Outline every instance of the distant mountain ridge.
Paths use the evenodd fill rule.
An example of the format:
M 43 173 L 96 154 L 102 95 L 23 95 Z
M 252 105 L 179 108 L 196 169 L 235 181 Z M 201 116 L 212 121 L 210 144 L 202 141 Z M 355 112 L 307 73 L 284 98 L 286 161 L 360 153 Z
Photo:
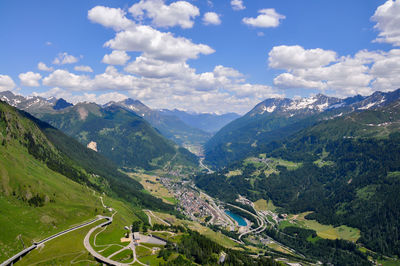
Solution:
M 150 123 L 154 127 L 158 129 L 163 135 L 172 140 L 181 146 L 200 145 L 204 144 L 212 135 L 198 128 L 190 126 L 183 121 L 175 115 L 167 114 L 161 111 L 152 109 L 142 103 L 138 100 L 128 98 L 122 101 L 116 102 L 109 102 L 103 106 L 118 106 L 130 111 L 142 117 Z
M 171 170 L 178 166 L 182 168 L 194 168 L 197 164 L 197 158 L 192 154 L 183 148 L 179 147 L 172 142 L 168 140 L 158 132 L 145 120 L 136 114 L 116 105 L 111 105 L 103 107 L 93 103 L 80 103 L 75 105 L 61 110 L 55 113 L 48 113 L 36 114 L 40 119 L 45 121 L 69 135 L 75 138 L 83 144 L 93 148 L 110 159 L 120 167 L 129 169 L 142 168 L 148 170 L 170 167 L 165 170 Z
M 45 98 L 38 96 L 31 96 L 25 97 L 20 95 L 16 95 L 10 91 L 3 91 L 5 92 L 0 92 L 0 100 L 1 100 L 16 108 L 29 112 L 39 112 L 37 111 L 51 112 L 55 103 L 54 98 L 45 99 Z
M 228 113 L 219 115 L 211 113 L 193 113 L 180 110 L 176 109 L 171 110 L 165 109 L 161 109 L 160 111 L 166 114 L 175 116 L 179 118 L 184 122 L 190 126 L 198 128 L 206 132 L 211 133 L 215 133 L 228 123 L 240 117 L 240 115 L 233 113 Z
M 361 96 L 359 95 L 343 99 L 327 96 L 320 94 L 305 98 L 290 99 L 286 98 L 276 98 L 268 99 L 256 105 L 253 109 L 243 116 L 233 121 L 224 127 L 211 138 L 205 145 L 206 162 L 210 165 L 216 167 L 221 167 L 236 160 L 240 160 L 253 151 L 258 149 L 257 147 L 264 145 L 271 141 L 277 140 L 290 135 L 319 121 L 332 118 L 353 112 L 385 106 L 400 98 L 400 89 L 390 92 L 376 92 L 369 96 Z
M 224 116 L 215 116 L 216 119 L 209 119 L 209 117 L 214 118 L 214 114 L 206 115 L 201 114 L 208 122 L 187 123 L 171 111 L 167 110 L 158 110 L 150 108 L 138 100 L 129 98 L 122 101 L 116 102 L 112 101 L 100 106 L 107 107 L 114 105 L 124 108 L 140 116 L 146 120 L 166 137 L 172 140 L 182 146 L 188 147 L 193 145 L 202 146 L 207 140 L 211 138 L 212 134 L 202 129 L 202 125 L 207 124 L 208 127 L 215 128 L 219 128 L 234 119 L 226 120 Z M 20 95 L 16 95 L 10 91 L 0 92 L 0 99 L 17 108 L 28 112 L 36 116 L 49 113 L 53 114 L 62 109 L 72 106 L 74 106 L 61 98 L 59 99 L 52 97 L 47 99 L 39 96 L 31 96 L 25 97 Z M 192 116 L 188 112 L 186 116 Z

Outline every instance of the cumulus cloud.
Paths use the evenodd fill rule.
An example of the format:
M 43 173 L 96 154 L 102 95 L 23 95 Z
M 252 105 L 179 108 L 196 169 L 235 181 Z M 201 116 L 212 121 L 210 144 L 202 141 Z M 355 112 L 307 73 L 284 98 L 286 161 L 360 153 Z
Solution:
M 66 88 L 79 91 L 80 90 L 84 89 L 85 90 L 91 89 L 91 84 L 90 79 L 86 76 L 77 75 L 69 72 L 66 70 L 58 69 L 53 72 L 48 76 L 44 78 L 42 82 L 44 86 Z
M 84 72 L 93 72 L 93 70 L 90 66 L 80 65 L 79 66 L 75 66 L 74 69 L 75 71 Z
M 166 5 L 163 0 L 142 0 L 138 3 L 132 5 L 129 11 L 136 20 L 142 21 L 146 18 L 150 18 L 152 24 L 157 27 L 168 27 L 179 26 L 184 29 L 193 27 L 195 17 L 199 16 L 200 13 L 198 8 L 190 3 L 185 1 L 180 1 L 174 2 L 169 5 Z
M 115 65 L 125 65 L 126 63 L 130 58 L 130 56 L 124 51 L 113 50 L 111 54 L 107 54 L 103 57 L 102 62 L 106 64 Z
M 374 41 L 379 42 L 389 43 L 399 47 L 400 45 L 400 0 L 388 0 L 383 4 L 376 9 L 375 14 L 370 18 L 377 24 L 373 27 L 379 31 L 378 38 Z
M 48 67 L 45 63 L 41 62 L 39 62 L 38 65 L 38 69 L 42 71 L 46 71 L 50 72 L 54 70 L 53 69 L 52 67 Z
M 19 74 L 19 78 L 22 86 L 35 87 L 41 86 L 40 85 L 39 81 L 40 81 L 42 77 L 39 73 L 35 73 L 30 71 L 28 72 Z
M 318 67 L 326 65 L 336 60 L 337 54 L 333 51 L 320 49 L 320 48 L 307 50 L 302 47 L 298 45 L 292 46 L 280 45 L 282 46 L 275 46 L 269 53 L 269 66 L 273 68 L 280 69 L 292 69 L 303 68 Z
M 325 88 L 325 86 L 321 81 L 317 81 L 307 80 L 301 77 L 293 75 L 294 74 L 288 73 L 283 73 L 279 75 L 274 79 L 274 85 L 275 85 L 280 88 L 289 89 L 300 88 L 321 89 Z
M 88 11 L 88 17 L 90 21 L 100 24 L 106 27 L 112 28 L 118 31 L 127 28 L 133 24 L 132 21 L 127 18 L 126 17 L 126 12 L 119 8 L 112 8 L 101 6 L 96 6 Z
M 104 26 L 114 28 L 117 32 L 114 38 L 106 42 L 104 46 L 115 50 L 124 51 L 141 52 L 147 57 L 167 61 L 184 61 L 188 59 L 195 59 L 201 54 L 207 55 L 215 52 L 212 48 L 204 44 L 194 44 L 191 40 L 181 37 L 175 37 L 171 32 L 161 32 L 147 25 L 139 25 L 125 17 L 125 13 L 120 9 L 101 7 L 95 7 L 89 11 L 89 19 Z M 137 4 L 138 6 L 133 5 L 130 10 L 135 16 L 140 17 L 141 12 L 147 16 L 150 14 L 147 7 L 161 4 L 163 10 L 164 1 L 142 1 Z M 176 6 L 184 5 L 185 6 L 190 3 L 179 1 L 167 6 L 169 11 L 175 10 Z M 154 21 L 164 21 L 158 15 L 154 15 Z M 179 23 L 183 27 L 190 26 L 179 20 L 179 22 L 175 21 L 174 23 Z M 104 19 L 110 17 L 114 19 Z M 100 12 L 95 10 L 102 10 Z
M 254 18 L 249 17 L 245 17 L 242 21 L 246 24 L 255 27 L 260 27 L 264 28 L 275 27 L 279 26 L 281 20 L 285 19 L 286 17 L 276 12 L 275 9 L 271 8 L 272 9 L 264 9 L 257 11 L 261 14 Z
M 387 90 L 392 90 L 400 87 L 400 49 L 394 49 L 388 52 L 381 52 L 376 56 L 373 64 L 371 67 L 370 74 L 372 74 L 375 78 L 372 84 L 374 89 Z
M 212 111 L 234 111 L 242 113 L 247 111 L 255 104 L 267 97 L 275 97 L 280 96 L 276 89 L 266 85 L 245 83 L 244 75 L 235 69 L 219 65 L 209 72 L 199 73 L 184 62 L 170 63 L 176 65 L 174 69 L 162 64 L 166 62 L 140 57 L 135 68 L 131 69 L 137 76 L 122 73 L 112 66 L 108 66 L 104 73 L 96 75 L 92 78 L 84 75 L 77 75 L 64 70 L 57 70 L 43 79 L 43 85 L 55 88 L 50 91 L 75 103 L 77 99 L 100 102 L 103 98 L 98 97 L 100 91 L 119 93 L 123 90 L 131 96 L 147 103 L 156 108 L 188 108 L 199 112 Z M 62 94 L 68 92 L 70 96 Z M 163 68 L 167 72 L 162 72 Z
M 67 54 L 69 53 L 64 52 L 64 53 L 57 54 L 59 55 L 54 59 L 52 63 L 55 64 L 60 65 L 69 64 L 73 64 L 77 62 L 78 62 L 78 58 L 77 58 L 74 56 Z
M 54 97 L 59 98 L 63 98 L 70 102 L 75 104 L 81 102 L 95 102 L 99 104 L 103 104 L 107 103 L 111 101 L 121 101 L 129 97 L 125 95 L 117 92 L 111 92 L 98 94 L 92 93 L 74 94 L 69 91 L 56 87 L 47 91 L 41 92 L 35 92 L 31 93 L 35 96 L 38 96 L 46 98 Z
M 240 10 L 244 10 L 246 8 L 243 4 L 243 1 L 241 0 L 233 0 L 229 3 L 231 3 L 232 9 L 236 11 Z
M 129 64 L 124 70 L 130 73 L 142 76 L 142 77 L 151 78 L 175 77 L 179 76 L 184 75 L 189 72 L 193 72 L 186 63 L 182 62 L 169 62 L 148 58 L 142 56 L 138 56 L 135 61 Z
M 126 75 L 118 72 L 114 66 L 107 66 L 105 73 L 94 76 L 96 77 L 92 81 L 92 89 L 101 90 L 128 90 L 135 89 L 139 84 L 140 79 L 131 75 Z
M 1 75 L 0 73 L 0 91 L 4 91 L 11 90 L 14 88 L 15 88 L 15 84 L 11 77 L 10 77 L 7 75 Z
M 117 50 L 139 52 L 143 52 L 148 57 L 160 60 L 169 61 L 175 61 L 191 59 L 196 59 L 201 54 L 207 55 L 215 52 L 212 48 L 204 44 L 195 44 L 191 41 L 182 37 L 176 37 L 171 33 L 166 33 L 156 30 L 149 26 L 139 25 L 140 26 L 133 27 L 128 30 L 119 32 L 116 34 L 115 38 L 106 42 L 104 46 Z
M 53 87 L 47 94 L 54 93 L 70 97 L 64 97 L 72 102 L 82 99 L 99 102 L 122 96 L 121 91 L 150 105 L 157 108 L 187 108 L 191 110 L 202 112 L 207 111 L 234 111 L 242 113 L 248 111 L 252 106 L 268 97 L 281 96 L 275 88 L 260 84 L 251 84 L 245 81 L 245 76 L 236 69 L 220 65 L 215 66 L 211 71 L 199 73 L 186 62 L 190 59 L 195 59 L 202 55 L 208 55 L 215 51 L 206 44 L 197 44 L 186 38 L 178 37 L 171 33 L 157 30 L 148 25 L 138 24 L 127 18 L 123 10 L 113 8 L 97 7 L 88 12 L 89 19 L 106 27 L 113 28 L 116 32 L 114 37 L 103 45 L 114 50 L 103 57 L 103 62 L 109 64 L 104 73 L 97 74 L 92 77 L 86 75 L 71 73 L 67 70 L 57 69 L 44 78 L 42 82 L 44 86 Z M 170 8 L 174 7 L 173 3 L 166 6 L 163 1 L 140 1 L 141 11 L 134 16 L 141 24 L 150 21 L 155 25 L 161 26 L 161 13 L 150 15 L 150 4 L 161 4 Z M 175 25 L 183 27 L 189 27 L 189 23 L 175 22 L 164 22 L 163 27 Z M 131 62 L 127 64 L 130 58 L 127 52 L 137 52 L 141 53 Z M 122 73 L 112 65 L 126 65 Z M 99 92 L 113 93 L 103 95 Z
M 203 23 L 206 25 L 217 25 L 221 24 L 220 16 L 217 13 L 213 12 L 208 12 L 204 14 L 203 19 Z
M 400 87 L 400 49 L 394 49 L 388 52 L 362 50 L 358 52 L 353 56 L 344 56 L 338 57 L 335 52 L 318 49 L 306 49 L 296 46 L 281 46 L 273 48 L 269 54 L 269 64 L 271 68 L 285 69 L 286 72 L 279 74 L 273 81 L 275 86 L 282 89 L 301 88 L 317 89 L 323 91 L 329 91 L 337 96 L 348 96 L 358 94 L 367 95 L 377 90 L 386 91 L 396 89 Z M 293 52 L 297 50 L 297 55 Z

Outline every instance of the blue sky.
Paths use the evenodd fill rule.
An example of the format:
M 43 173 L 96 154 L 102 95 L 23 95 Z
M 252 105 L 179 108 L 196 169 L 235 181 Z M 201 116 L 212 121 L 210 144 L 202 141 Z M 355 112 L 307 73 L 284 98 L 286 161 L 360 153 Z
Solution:
M 0 33 L 3 37 L 0 43 L 0 90 L 11 90 L 19 94 L 62 97 L 73 102 L 84 101 L 94 101 L 99 103 L 131 97 L 137 99 L 154 108 L 175 108 L 203 112 L 246 112 L 259 102 L 269 97 L 283 97 L 306 96 L 321 93 L 342 97 L 358 94 L 368 95 L 377 90 L 388 91 L 400 87 L 400 20 L 400 1 L 348 0 L 331 1 L 311 0 L 306 1 L 290 0 L 263 1 L 259 0 L 198 0 L 176 1 L 149 0 L 133 1 L 93 1 L 12 0 L 0 2 Z

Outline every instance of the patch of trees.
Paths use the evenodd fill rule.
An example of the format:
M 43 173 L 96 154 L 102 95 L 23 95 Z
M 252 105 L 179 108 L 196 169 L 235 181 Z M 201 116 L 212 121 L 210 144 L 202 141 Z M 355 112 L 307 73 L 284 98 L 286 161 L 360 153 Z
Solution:
M 264 257 L 257 258 L 253 258 L 242 252 L 225 248 L 213 241 L 195 231 L 188 230 L 187 234 L 183 235 L 180 242 L 176 244 L 170 243 L 165 246 L 160 252 L 158 256 L 163 258 L 164 260 L 168 260 L 169 256 L 175 252 L 184 256 L 178 260 L 185 265 L 193 265 L 188 262 L 203 265 L 213 265 L 217 264 L 220 257 L 221 252 L 225 252 L 226 258 L 222 265 L 279 265 L 272 260 Z M 172 261 L 171 264 L 164 264 L 167 265 L 178 265 L 177 262 Z
M 372 265 L 368 260 L 367 255 L 359 251 L 354 243 L 342 240 L 328 240 L 317 237 L 316 232 L 312 230 L 289 226 L 285 228 L 282 233 L 273 229 L 269 228 L 266 231 L 267 234 L 279 242 L 296 250 L 306 256 L 322 262 L 325 264 L 342 265 Z
M 273 148 L 266 148 L 268 157 L 276 157 L 291 161 L 302 162 L 302 167 L 288 171 L 285 167 L 279 167 L 279 173 L 274 173 L 267 177 L 263 176 L 255 177 L 251 183 L 246 175 L 239 175 L 228 178 L 224 175 L 229 169 L 211 174 L 199 174 L 195 179 L 197 185 L 213 196 L 226 201 L 232 201 L 240 194 L 254 201 L 261 198 L 270 199 L 285 212 L 296 213 L 307 211 L 314 211 L 306 218 L 315 219 L 324 224 L 331 224 L 336 226 L 344 224 L 361 230 L 361 237 L 358 241 L 362 243 L 368 248 L 387 255 L 400 255 L 400 219 L 400 174 L 395 174 L 400 171 L 400 134 L 396 133 L 392 134 L 386 139 L 362 138 L 336 138 L 307 132 L 307 133 L 280 143 L 276 142 Z M 324 155 L 324 160 L 333 162 L 329 165 L 319 166 L 313 162 Z M 239 163 L 233 169 L 238 169 Z

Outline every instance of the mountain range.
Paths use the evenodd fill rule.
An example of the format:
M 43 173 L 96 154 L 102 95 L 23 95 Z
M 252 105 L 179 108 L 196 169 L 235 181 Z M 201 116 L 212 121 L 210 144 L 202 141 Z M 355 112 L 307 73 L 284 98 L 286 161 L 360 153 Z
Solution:
M 367 97 L 359 95 L 343 99 L 333 97 L 329 97 L 321 94 L 306 98 L 291 99 L 285 98 L 278 98 L 268 99 L 256 105 L 253 109 L 243 116 L 233 121 L 225 126 L 212 137 L 205 145 L 206 163 L 214 167 L 222 167 L 230 163 L 245 157 L 253 152 L 258 150 L 272 141 L 281 139 L 321 121 L 351 113 L 385 106 L 399 99 L 400 95 L 400 89 L 392 92 L 377 92 Z
M 221 115 L 213 114 L 205 114 L 191 113 L 178 110 L 156 109 L 152 109 L 139 101 L 130 98 L 117 102 L 109 102 L 98 107 L 105 108 L 112 106 L 117 106 L 125 109 L 143 118 L 155 128 L 164 136 L 181 146 L 191 149 L 193 151 L 199 150 L 191 147 L 200 147 L 216 132 L 225 125 L 230 122 L 239 117 L 236 113 L 230 113 Z M 46 99 L 39 96 L 32 96 L 26 97 L 15 94 L 9 91 L 0 92 L 0 99 L 17 108 L 28 112 L 35 116 L 41 117 L 44 114 L 55 114 L 59 111 L 73 105 L 62 99 L 57 99 L 53 97 Z
M 368 97 L 355 97 L 342 100 L 318 95 L 304 100 L 268 100 L 261 103 L 245 116 L 249 122 L 252 117 L 265 117 L 270 122 L 274 113 L 284 122 L 291 117 L 303 116 L 303 120 L 313 118 L 313 122 L 304 123 L 289 134 L 283 131 L 278 138 L 261 140 L 262 144 L 255 147 L 240 159 L 230 163 L 215 173 L 198 175 L 196 179 L 197 186 L 214 196 L 226 201 L 234 202 L 240 194 L 254 202 L 261 199 L 273 202 L 281 213 L 307 213 L 306 219 L 315 219 L 324 224 L 347 225 L 361 230 L 361 238 L 357 241 L 370 249 L 389 255 L 400 254 L 400 236 L 398 230 L 400 225 L 397 218 L 400 214 L 399 200 L 400 182 L 400 105 L 399 90 L 387 93 L 377 92 Z M 287 130 L 287 126 L 275 127 L 274 131 Z M 240 137 L 240 127 L 231 133 Z

